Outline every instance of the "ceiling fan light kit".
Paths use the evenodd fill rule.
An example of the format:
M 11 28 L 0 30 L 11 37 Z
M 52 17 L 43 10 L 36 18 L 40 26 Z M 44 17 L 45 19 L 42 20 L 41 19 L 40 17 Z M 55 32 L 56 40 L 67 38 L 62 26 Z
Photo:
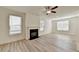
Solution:
M 47 13 L 51 13 L 50 9 L 48 12 L 47 10 Z

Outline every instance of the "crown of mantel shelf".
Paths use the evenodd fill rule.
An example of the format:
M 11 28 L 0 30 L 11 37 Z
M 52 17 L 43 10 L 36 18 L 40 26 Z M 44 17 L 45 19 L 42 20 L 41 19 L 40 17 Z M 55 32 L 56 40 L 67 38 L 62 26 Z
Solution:
M 25 27 L 28 28 L 41 28 L 37 26 L 28 26 L 30 27 Z

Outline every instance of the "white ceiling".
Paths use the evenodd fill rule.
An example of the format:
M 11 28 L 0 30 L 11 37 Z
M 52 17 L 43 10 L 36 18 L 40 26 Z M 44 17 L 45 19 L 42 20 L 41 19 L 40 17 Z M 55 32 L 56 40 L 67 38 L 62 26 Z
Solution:
M 27 12 L 34 13 L 38 13 L 36 14 L 42 13 L 40 14 L 46 15 L 44 11 L 44 6 L 7 6 L 4 8 L 6 8 L 16 11 L 27 13 Z M 79 10 L 79 6 L 59 6 L 56 10 L 56 14 L 50 14 L 51 17 L 58 17 L 70 14 L 74 12 Z

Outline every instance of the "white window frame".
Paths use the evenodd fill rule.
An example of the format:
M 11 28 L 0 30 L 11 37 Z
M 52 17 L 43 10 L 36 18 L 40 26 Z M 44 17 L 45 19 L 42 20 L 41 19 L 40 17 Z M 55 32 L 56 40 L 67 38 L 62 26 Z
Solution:
M 45 21 L 44 20 L 40 20 L 40 31 L 44 31 L 45 27 Z
M 69 31 L 69 21 L 67 20 L 63 21 L 58 21 L 57 24 L 57 30 L 60 31 Z M 64 29 L 64 27 L 65 27 L 65 28 Z
M 22 17 L 21 16 L 16 16 L 16 15 L 9 15 L 9 35 L 21 34 L 22 33 Z M 19 25 L 13 25 L 11 24 L 12 22 L 11 19 L 12 19 L 12 17 L 15 17 L 20 19 L 19 21 L 20 21 L 20 24 Z M 18 28 L 13 30 L 12 27 Z M 19 28 L 19 29 L 18 29 Z

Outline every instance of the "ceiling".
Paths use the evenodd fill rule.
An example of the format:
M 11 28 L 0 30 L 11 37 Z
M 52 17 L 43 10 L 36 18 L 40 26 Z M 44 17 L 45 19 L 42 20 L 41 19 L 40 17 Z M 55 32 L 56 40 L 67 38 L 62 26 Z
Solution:
M 6 6 L 4 7 L 12 10 L 21 12 L 25 13 L 30 12 L 31 13 L 35 13 L 39 12 L 42 8 L 41 6 Z
M 26 13 L 30 12 L 28 13 L 34 13 L 39 14 L 46 15 L 45 12 L 44 6 L 6 6 L 4 7 L 12 10 L 21 12 Z M 79 10 L 79 6 L 59 6 L 56 10 L 56 14 L 50 14 L 51 17 L 58 17 L 70 14 L 74 12 Z

